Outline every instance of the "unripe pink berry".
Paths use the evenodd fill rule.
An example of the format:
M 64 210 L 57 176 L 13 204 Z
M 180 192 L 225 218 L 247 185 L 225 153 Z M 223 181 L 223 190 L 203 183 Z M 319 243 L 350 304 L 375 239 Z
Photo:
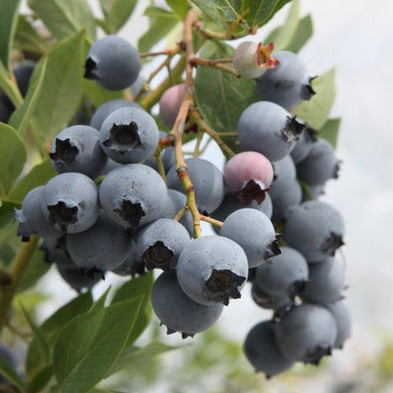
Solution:
M 238 154 L 231 158 L 227 163 L 224 172 L 224 176 L 225 184 L 235 196 L 239 198 L 244 204 L 248 204 L 255 199 L 259 205 L 265 199 L 265 193 L 269 188 L 274 176 L 273 168 L 269 160 L 263 155 L 257 152 L 246 151 Z
M 233 58 L 233 65 L 236 71 L 243 77 L 249 79 L 258 79 L 268 68 L 273 68 L 279 64 L 278 60 L 271 56 L 274 46 L 272 43 L 264 46 L 260 43 L 249 41 L 243 41 L 236 49 Z
M 164 124 L 169 128 L 173 127 L 177 116 L 180 109 L 181 104 L 183 100 L 185 89 L 185 84 L 179 84 L 171 87 L 165 91 L 160 100 L 159 105 L 159 115 Z

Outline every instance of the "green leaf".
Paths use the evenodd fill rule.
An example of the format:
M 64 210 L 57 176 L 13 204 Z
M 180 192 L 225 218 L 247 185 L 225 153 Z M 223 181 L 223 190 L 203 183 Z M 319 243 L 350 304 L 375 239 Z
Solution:
M 38 95 L 37 100 L 39 104 L 35 106 L 31 120 L 34 124 L 35 135 L 42 143 L 45 147 L 52 141 L 53 137 L 59 133 L 62 129 L 68 126 L 68 122 L 76 111 L 82 96 L 82 82 L 83 72 L 82 61 L 83 31 L 74 36 L 55 45 L 51 48 L 47 55 L 38 66 L 43 68 L 43 74 L 42 81 L 39 89 L 37 81 L 33 79 L 28 91 L 28 96 L 33 92 Z M 40 70 L 34 70 L 34 74 Z
M 0 228 L 4 228 L 6 224 L 8 224 L 14 221 L 14 208 L 20 208 L 22 204 L 11 201 L 5 200 L 7 199 L 2 199 L 0 205 Z
M 311 99 L 310 101 L 304 101 L 299 104 L 295 111 L 300 118 L 311 125 L 314 128 L 318 130 L 324 125 L 328 118 L 329 114 L 334 102 L 335 94 L 335 71 L 332 69 L 314 80 L 313 79 L 312 86 L 316 93 Z
M 245 17 L 245 19 L 251 27 L 256 26 L 260 26 L 264 25 L 286 4 L 292 0 L 250 0 L 249 3 L 250 12 Z
M 156 17 L 150 19 L 150 23 L 149 28 L 145 34 L 139 39 L 138 44 L 138 48 L 139 52 L 147 52 L 155 45 L 161 40 L 165 37 L 174 29 L 175 29 L 180 22 L 178 18 L 174 17 L 173 18 L 163 17 Z
M 188 2 L 183 0 L 166 0 L 166 2 L 175 14 L 179 15 L 183 20 L 186 15 L 188 10 Z
M 96 37 L 96 23 L 92 12 L 86 0 L 44 0 L 29 0 L 29 5 L 40 17 L 48 29 L 52 32 L 54 36 L 60 39 L 69 37 L 83 29 L 86 29 L 88 39 L 93 42 Z
M 22 171 L 26 158 L 26 149 L 24 144 L 13 128 L 3 123 L 0 123 L 0 155 L 1 159 L 0 170 L 0 196 L 4 196 L 7 195 L 17 177 Z
M 313 33 L 313 28 L 311 16 L 307 15 L 300 20 L 291 41 L 286 45 L 285 49 L 291 51 L 295 53 L 299 52 L 300 50 L 306 43 L 311 37 Z
M 209 67 L 198 67 L 195 82 L 195 95 L 198 107 L 205 121 L 214 129 L 219 132 L 236 132 L 238 119 L 245 108 L 257 100 L 255 89 L 255 82 L 244 78 L 237 78 L 231 74 Z M 204 44 L 199 55 L 203 58 L 213 59 L 233 56 L 233 48 L 225 44 L 211 41 Z
M 134 328 L 129 339 L 129 345 L 136 340 L 149 324 L 151 319 L 152 313 L 150 298 L 152 286 L 154 280 L 151 272 L 147 274 L 131 280 L 119 288 L 113 297 L 112 304 L 137 297 L 142 296 L 142 301 L 140 311 L 135 322 Z
M 178 19 L 177 15 L 173 14 L 172 12 L 157 6 L 149 6 L 144 10 L 144 15 L 150 17 L 150 18 L 154 17 L 163 18 Z
M 44 261 L 44 254 L 42 250 L 36 249 L 33 254 L 29 263 L 22 277 L 21 281 L 18 286 L 17 292 L 22 292 L 36 284 L 39 279 L 40 279 L 47 273 L 51 266 L 50 264 Z
M 44 41 L 37 31 L 32 25 L 26 16 L 20 14 L 18 17 L 17 25 L 14 40 L 14 45 L 20 49 L 26 51 L 43 53 L 45 50 L 45 46 Z
M 73 299 L 68 303 L 60 308 L 45 321 L 42 324 L 39 328 L 50 348 L 53 349 L 54 344 L 63 326 L 68 322 L 77 316 L 86 313 L 90 308 L 92 304 L 91 292 L 88 292 Z M 26 360 L 26 372 L 30 379 L 43 371 L 50 363 L 47 359 L 41 356 L 39 349 L 40 343 L 35 337 L 29 345 Z
M 142 300 L 138 298 L 113 304 L 103 309 L 98 308 L 93 311 L 77 317 L 64 326 L 60 333 L 54 348 L 53 361 L 53 369 L 62 393 L 80 393 L 85 392 L 92 388 L 105 377 L 125 348 L 137 317 Z
M 112 34 L 117 32 L 129 19 L 136 5 L 137 1 L 135 0 L 100 0 L 101 7 L 105 16 L 105 24 L 108 29 Z
M 22 203 L 24 198 L 30 190 L 36 187 L 46 184 L 56 173 L 49 159 L 47 159 L 34 166 L 12 189 L 9 194 L 9 198 Z
M 25 390 L 23 385 L 23 381 L 21 379 L 12 368 L 5 359 L 1 356 L 0 357 L 0 375 L 10 382 L 18 388 L 20 392 L 24 392 Z M 1 387 L 1 382 L 0 385 Z
M 169 346 L 160 342 L 153 342 L 141 348 L 135 347 L 131 347 L 126 349 L 119 358 L 110 371 L 109 376 L 123 370 L 134 368 L 138 364 L 149 364 L 151 359 L 152 358 L 166 352 L 174 350 L 180 347 L 175 347 Z
M 275 50 L 281 50 L 285 48 L 291 41 L 294 36 L 299 22 L 300 6 L 300 0 L 294 0 L 288 13 L 285 21 L 278 31 L 274 39 L 274 46 Z
M 0 60 L 9 73 L 11 71 L 10 56 L 16 26 L 20 0 L 1 0 L 0 3 Z
M 52 365 L 49 365 L 41 370 L 34 376 L 29 385 L 29 393 L 36 393 L 42 391 L 49 382 L 53 374 L 53 372 Z
M 339 129 L 341 121 L 341 118 L 332 118 L 327 121 L 318 132 L 318 136 L 323 138 L 330 142 L 335 149 L 337 145 L 337 144 Z
M 191 0 L 191 2 L 197 6 L 201 11 L 212 19 L 217 23 L 222 24 L 225 22 L 232 22 L 240 20 L 242 12 L 244 8 L 244 4 L 239 0 Z

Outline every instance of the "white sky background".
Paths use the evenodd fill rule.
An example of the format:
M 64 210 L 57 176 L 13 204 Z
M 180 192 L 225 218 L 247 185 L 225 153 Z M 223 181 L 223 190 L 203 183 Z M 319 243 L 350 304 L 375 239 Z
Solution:
M 344 215 L 347 227 L 345 253 L 347 261 L 348 303 L 355 321 L 355 334 L 364 334 L 369 329 L 382 328 L 393 331 L 393 299 L 391 287 L 393 283 L 393 175 L 393 134 L 392 120 L 393 104 L 393 2 L 389 0 L 329 0 L 302 0 L 302 16 L 311 13 L 314 25 L 314 35 L 300 54 L 312 75 L 321 74 L 332 67 L 336 67 L 337 96 L 332 115 L 343 117 L 337 155 L 344 161 L 339 181 L 330 181 L 325 199 L 338 208 Z M 222 327 L 226 326 L 227 332 L 242 340 L 251 326 L 269 314 L 262 313 L 252 302 L 246 288 L 242 299 L 234 301 L 226 309 L 221 319 Z M 73 295 L 65 284 L 61 285 L 52 275 L 43 281 L 43 286 L 56 300 L 42 310 L 42 317 L 46 316 Z M 138 9 L 129 23 L 120 34 L 134 43 L 147 25 L 147 18 L 141 16 L 141 11 L 149 1 L 139 1 Z M 261 38 L 285 17 L 288 5 L 273 20 L 266 29 L 261 29 Z M 90 0 L 92 4 L 98 1 Z

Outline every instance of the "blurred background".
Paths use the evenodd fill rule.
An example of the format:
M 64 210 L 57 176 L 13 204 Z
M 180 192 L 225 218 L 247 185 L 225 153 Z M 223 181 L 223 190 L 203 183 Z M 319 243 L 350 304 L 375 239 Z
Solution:
M 106 382 L 110 386 L 118 386 L 119 390 L 145 392 L 309 392 L 393 392 L 393 297 L 391 288 L 393 281 L 393 195 L 393 141 L 391 120 L 393 104 L 393 53 L 390 49 L 393 41 L 393 2 L 389 0 L 302 1 L 301 15 L 311 14 L 314 28 L 313 36 L 300 53 L 311 75 L 321 74 L 334 66 L 336 73 L 337 96 L 331 117 L 342 117 L 337 154 L 343 162 L 340 178 L 329 182 L 323 199 L 337 207 L 344 215 L 347 228 L 344 251 L 347 269 L 347 302 L 353 317 L 353 334 L 343 351 L 335 351 L 334 356 L 317 367 L 300 365 L 288 372 L 267 382 L 263 376 L 256 375 L 242 354 L 241 345 L 249 329 L 256 323 L 271 316 L 254 304 L 246 287 L 241 298 L 226 308 L 216 327 L 194 339 L 181 340 L 177 335 L 167 337 L 163 328 L 153 328 L 139 340 L 143 343 L 156 336 L 168 344 L 187 348 L 172 351 L 157 358 L 155 363 L 140 363 L 119 378 Z M 38 319 L 42 320 L 75 295 L 67 285 L 58 281 L 53 271 L 40 282 L 37 290 L 48 295 L 48 300 L 39 308 Z M 121 35 L 134 44 L 147 27 L 148 20 L 143 15 L 143 9 L 151 2 L 139 0 L 137 8 L 128 24 L 121 31 Z M 266 27 L 261 28 L 255 40 L 262 40 L 272 28 L 282 23 L 290 5 L 288 3 Z M 108 275 L 106 281 L 94 290 L 97 297 L 111 282 L 114 286 L 120 280 Z M 214 158 L 219 166 L 222 162 L 220 151 L 213 145 L 207 153 L 209 158 Z M 98 0 L 90 0 L 91 7 L 99 14 Z M 149 75 L 150 67 L 144 67 L 142 75 Z M 156 1 L 156 5 L 165 6 L 165 1 Z

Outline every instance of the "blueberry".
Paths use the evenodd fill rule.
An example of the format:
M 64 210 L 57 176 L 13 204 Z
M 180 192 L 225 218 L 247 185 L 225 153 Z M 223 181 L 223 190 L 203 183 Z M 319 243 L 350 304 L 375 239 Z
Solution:
M 18 236 L 22 236 L 22 241 L 28 240 L 32 234 L 42 237 L 57 237 L 62 235 L 62 229 L 56 229 L 52 222 L 51 224 L 42 211 L 42 203 L 44 192 L 44 186 L 40 186 L 32 189 L 24 198 L 21 209 L 15 209 L 15 220 L 19 222 L 17 234 Z
M 308 154 L 297 166 L 297 172 L 299 177 L 309 185 L 323 185 L 328 179 L 337 179 L 340 167 L 340 162 L 336 157 L 335 152 L 331 144 L 327 141 L 321 138 L 319 138 L 312 146 Z
M 109 35 L 94 42 L 89 51 L 85 64 L 85 72 L 84 77 L 88 79 L 94 80 L 102 87 L 109 90 L 121 90 L 131 86 L 138 76 L 141 67 L 139 55 L 135 48 L 122 38 L 115 35 Z
M 261 264 L 264 260 L 280 253 L 277 243 L 277 237 L 273 225 L 267 216 L 263 213 L 257 210 L 248 208 L 243 208 L 232 213 L 226 218 L 220 231 L 220 235 L 230 239 L 239 244 L 244 250 L 247 256 L 249 268 L 255 267 Z
M 101 145 L 106 154 L 112 159 L 120 163 L 137 163 L 147 158 L 153 154 L 158 144 L 159 136 L 159 132 L 156 124 L 153 118 L 148 113 L 141 109 L 128 107 L 123 107 L 112 112 L 104 121 L 100 130 L 100 139 Z
M 276 315 L 280 315 L 288 309 L 294 304 L 294 300 L 286 296 L 275 296 L 265 291 L 255 282 L 253 282 L 251 290 L 251 295 L 254 302 L 259 306 L 264 309 L 269 309 L 274 310 Z
M 305 67 L 302 61 L 295 53 L 288 51 L 277 51 L 274 55 L 279 62 L 277 66 L 268 70 L 257 80 L 256 87 L 257 94 L 261 100 L 273 102 L 285 108 L 291 107 L 297 104 L 302 100 L 310 100 L 315 93 L 312 87 L 311 82 L 313 78 L 309 77 Z
M 107 117 L 116 110 L 121 108 L 128 107 L 143 109 L 140 105 L 134 102 L 121 99 L 117 99 L 108 101 L 103 104 L 97 108 L 92 117 L 89 125 L 99 131 L 102 125 L 102 124 Z
M 99 271 L 104 272 L 115 269 L 125 260 L 129 252 L 131 241 L 124 227 L 110 220 L 108 216 L 101 210 L 100 216 L 94 225 L 82 233 L 70 234 L 66 235 L 67 249 L 75 264 L 86 271 Z
M 179 283 L 184 292 L 192 299 L 198 303 L 206 305 L 221 303 L 228 304 L 230 298 L 240 298 L 240 290 L 245 285 L 248 273 L 248 267 L 247 258 L 242 248 L 235 242 L 227 238 L 220 236 L 208 236 L 195 239 L 187 244 L 180 255 L 177 266 L 177 275 Z
M 191 158 L 185 160 L 190 178 L 194 186 L 196 202 L 200 211 L 205 214 L 211 214 L 221 204 L 224 197 L 224 183 L 223 176 L 219 169 L 213 164 L 206 160 L 198 158 Z M 175 165 L 169 171 L 167 175 L 167 183 L 169 187 L 184 193 L 184 190 L 178 176 Z
M 345 274 L 343 262 L 335 258 L 329 257 L 325 260 L 318 263 L 313 263 L 309 265 L 309 281 L 305 283 L 303 295 L 305 300 L 322 305 L 326 305 L 335 302 L 341 298 L 345 287 Z
M 92 178 L 94 178 L 101 174 L 107 162 L 107 157 L 101 148 L 99 137 L 99 132 L 95 129 L 91 127 L 82 125 L 76 125 L 67 128 L 60 132 L 53 141 L 49 155 L 52 164 L 58 173 L 73 172 L 77 172 L 82 173 Z
M 257 267 L 254 283 L 258 285 L 263 291 L 275 296 L 288 297 L 293 298 L 303 292 L 304 287 L 307 283 L 309 272 L 307 262 L 303 256 L 297 251 L 289 247 L 280 247 L 281 254 L 273 258 L 271 264 L 265 263 Z
M 158 173 L 148 166 L 141 164 L 128 164 L 110 171 L 105 177 L 99 187 L 99 198 L 101 206 L 112 220 L 126 227 L 134 229 L 138 227 L 149 223 L 157 219 L 165 216 L 165 212 L 168 202 L 167 190 L 165 183 Z
M 250 151 L 256 151 L 261 153 L 271 161 L 275 161 L 279 160 L 289 153 L 293 148 L 305 126 L 304 124 L 298 121 L 285 109 L 274 103 L 265 101 L 261 101 L 252 104 L 245 109 L 239 119 L 237 127 L 239 141 L 243 150 Z
M 137 247 L 135 241 L 131 241 L 131 245 L 129 251 L 125 260 L 119 266 L 111 271 L 117 275 L 124 276 L 129 276 L 133 277 L 137 275 L 141 275 L 145 273 L 145 265 L 139 255 L 137 251 Z
M 247 151 L 237 154 L 229 160 L 226 164 L 224 172 L 224 180 L 225 184 L 233 194 L 241 200 L 243 204 L 248 204 L 255 199 L 260 204 L 264 199 L 267 191 L 273 179 L 273 169 L 269 160 L 260 153 Z
M 7 123 L 8 123 L 9 120 L 12 114 L 14 109 L 13 108 L 9 103 L 4 100 L 4 96 L 0 96 L 0 122 Z
M 332 313 L 337 325 L 337 335 L 336 340 L 334 346 L 336 348 L 342 349 L 345 342 L 351 335 L 351 317 L 349 311 L 347 307 L 343 301 L 337 301 L 339 302 L 332 303 L 327 306 L 328 310 Z
M 137 78 L 130 87 L 132 95 L 134 98 L 138 96 L 138 95 L 142 90 L 146 81 L 144 77 L 139 74 Z
M 275 324 L 275 334 L 277 346 L 281 352 L 287 359 L 295 361 L 300 361 L 304 363 L 318 364 L 321 358 L 326 355 L 330 354 L 335 342 L 337 335 L 337 330 L 336 323 L 332 314 L 324 308 L 316 305 L 305 304 L 293 308 L 284 314 L 279 322 Z
M 268 378 L 283 372 L 287 370 L 293 366 L 294 362 L 285 358 L 280 351 L 276 344 L 274 332 L 274 322 L 270 321 L 263 321 L 254 326 L 248 333 L 245 340 L 244 347 L 245 355 L 257 372 L 263 372 L 266 376 Z
M 177 221 L 167 218 L 161 218 L 148 225 L 138 234 L 137 241 L 138 255 L 141 255 L 147 269 L 160 268 L 164 270 L 175 267 L 180 254 L 183 249 L 190 241 L 190 236 L 184 226 Z
M 159 105 L 159 115 L 161 119 L 166 126 L 171 129 L 173 127 L 182 103 L 185 91 L 185 84 L 179 84 L 171 87 L 165 91 L 160 100 Z
M 151 299 L 153 310 L 162 323 L 167 326 L 168 335 L 177 331 L 182 333 L 183 337 L 192 336 L 207 329 L 215 323 L 221 315 L 223 308 L 222 304 L 206 305 L 201 305 L 190 299 L 183 291 L 177 281 L 175 270 L 170 270 L 162 273 L 154 283 L 152 288 Z
M 250 208 L 258 210 L 265 214 L 270 220 L 273 210 L 271 198 L 267 192 L 265 198 L 261 204 L 259 204 L 254 200 L 249 204 L 243 205 L 239 199 L 228 193 L 225 196 L 223 201 L 219 207 L 213 212 L 213 217 L 221 221 L 223 221 L 232 213 L 242 208 Z
M 0 344 L 0 358 L 14 371 L 16 371 L 17 367 L 17 359 L 14 353 L 10 348 L 5 345 L 1 343 Z M 4 376 L 0 375 L 0 386 L 4 385 L 8 386 L 12 384 Z M 4 388 L 4 392 L 10 391 L 14 391 L 14 389 L 10 388 Z
M 94 182 L 87 176 L 79 173 L 69 172 L 54 176 L 46 185 L 44 189 L 42 209 L 45 216 L 55 227 L 58 230 L 68 233 L 76 233 L 85 231 L 95 223 L 99 215 L 99 210 L 97 188 Z
M 324 202 L 316 201 L 308 201 L 299 205 L 293 206 L 288 209 L 288 215 L 284 230 L 284 238 L 287 244 L 302 253 L 309 263 L 321 261 L 325 260 L 329 256 L 333 256 L 338 248 L 343 245 L 344 221 L 339 211 L 332 206 Z

